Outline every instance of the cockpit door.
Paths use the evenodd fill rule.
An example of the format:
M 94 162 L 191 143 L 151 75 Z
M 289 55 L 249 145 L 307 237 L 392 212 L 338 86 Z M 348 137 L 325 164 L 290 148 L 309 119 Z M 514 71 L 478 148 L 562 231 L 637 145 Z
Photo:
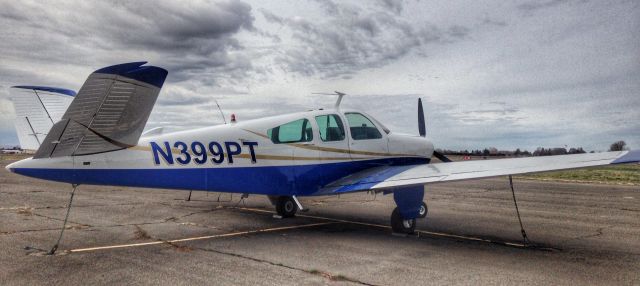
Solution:
M 321 115 L 315 116 L 315 123 L 317 124 L 319 133 L 318 148 L 319 151 L 318 156 L 319 161 L 341 161 L 350 160 L 349 151 L 349 141 L 347 137 L 343 120 L 338 114 L 327 114 L 325 115 Z
M 355 112 L 345 112 L 346 123 L 349 131 L 350 141 L 349 145 L 351 157 L 354 160 L 381 158 L 385 158 L 388 153 L 388 141 L 382 130 L 377 126 L 368 117 L 361 113 Z

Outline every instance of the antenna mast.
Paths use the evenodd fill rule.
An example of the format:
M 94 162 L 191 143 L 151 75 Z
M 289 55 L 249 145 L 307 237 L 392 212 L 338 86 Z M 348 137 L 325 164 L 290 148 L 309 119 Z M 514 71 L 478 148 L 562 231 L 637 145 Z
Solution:
M 335 109 L 339 109 L 339 106 L 342 100 L 342 98 L 347 94 L 338 91 L 334 91 L 338 96 L 338 98 L 335 104 Z
M 328 95 L 338 95 L 338 98 L 334 106 L 335 109 L 339 109 L 340 104 L 343 98 L 346 94 L 338 91 L 334 91 L 334 93 L 313 93 L 311 94 Z
M 214 99 L 215 104 L 216 102 L 217 108 L 218 108 L 224 122 L 224 124 L 227 124 L 226 119 L 222 110 L 220 106 L 217 101 L 217 100 Z

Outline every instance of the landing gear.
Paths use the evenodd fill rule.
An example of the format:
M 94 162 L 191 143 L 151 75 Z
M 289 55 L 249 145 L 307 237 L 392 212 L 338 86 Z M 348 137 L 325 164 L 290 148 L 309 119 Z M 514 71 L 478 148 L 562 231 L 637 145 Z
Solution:
M 425 202 L 422 202 L 422 204 L 419 211 L 419 218 L 424 218 L 426 217 L 428 212 L 428 208 Z
M 393 211 L 391 215 L 391 226 L 394 233 L 409 234 L 413 234 L 415 230 L 416 224 L 416 218 L 408 219 L 404 219 L 401 214 L 397 206 Z
M 423 201 L 424 197 L 424 187 L 420 185 L 418 186 L 397 187 L 393 192 L 394 199 L 396 206 L 391 215 L 391 226 L 394 233 L 405 234 L 412 234 L 415 232 L 416 222 L 416 218 L 424 218 L 427 214 L 427 209 L 426 205 Z
M 283 218 L 294 217 L 298 209 L 298 207 L 293 197 L 286 196 L 282 196 L 277 198 L 275 202 L 276 210 L 277 214 Z

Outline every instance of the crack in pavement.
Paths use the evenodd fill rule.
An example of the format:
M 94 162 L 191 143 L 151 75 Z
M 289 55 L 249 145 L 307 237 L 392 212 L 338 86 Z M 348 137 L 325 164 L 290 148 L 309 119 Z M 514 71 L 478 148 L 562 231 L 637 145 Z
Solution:
M 331 281 L 344 281 L 354 283 L 361 285 L 375 285 L 341 275 L 334 275 L 328 272 L 320 271 L 314 269 L 310 270 L 298 268 L 280 263 L 277 263 L 262 259 L 247 256 L 235 253 L 221 251 L 208 248 L 196 247 L 192 247 L 175 243 L 171 241 L 152 237 L 143 229 L 140 226 L 136 225 L 136 230 L 134 233 L 136 239 L 152 239 L 163 243 L 181 252 L 189 252 L 195 250 L 199 250 L 207 252 L 212 252 L 249 260 L 256 262 L 268 264 L 274 266 L 281 267 L 323 277 Z
M 33 212 L 32 211 L 32 215 L 49 219 L 63 222 L 64 220 L 65 219 L 60 219 L 44 215 Z M 85 224 L 69 220 L 67 220 L 67 223 L 75 224 L 83 228 L 89 228 L 93 226 L 91 225 Z
M 50 206 L 32 207 L 28 206 L 14 207 L 8 207 L 0 208 L 0 211 L 10 211 L 18 209 L 29 208 L 35 210 L 48 210 L 65 209 L 69 206 L 65 205 L 63 206 Z M 93 205 L 73 205 L 72 208 L 77 208 L 98 207 L 121 206 L 133 206 L 138 205 L 153 204 L 155 203 L 124 203 L 120 204 L 115 204 Z
M 0 194 L 5 194 L 10 195 L 17 194 L 34 193 L 38 193 L 47 192 L 45 191 L 27 191 L 11 192 L 6 192 L 0 191 Z
M 76 226 L 67 226 L 66 229 L 70 229 L 85 230 L 89 231 L 102 228 L 124 227 L 129 226 L 133 226 L 138 227 L 141 225 L 152 225 L 172 222 L 181 225 L 189 225 L 201 227 L 214 229 L 218 229 L 217 227 L 206 225 L 194 223 L 186 222 L 179 222 L 180 219 L 201 213 L 206 213 L 215 211 L 218 209 L 209 209 L 200 211 L 192 212 L 182 216 L 177 217 L 173 217 L 166 218 L 160 221 L 150 222 L 144 222 L 120 224 L 102 225 L 91 225 L 70 221 L 67 222 Z M 49 231 L 60 230 L 60 226 L 56 228 L 32 229 L 13 231 L 8 231 L 0 232 L 0 235 L 9 235 L 23 233 L 43 231 Z M 61 219 L 47 216 L 31 212 L 30 215 L 32 215 L 58 221 L 64 221 Z M 19 208 L 13 210 L 20 210 L 25 208 Z
M 564 244 L 573 241 L 577 241 L 592 238 L 597 237 L 603 235 L 605 230 L 610 228 L 615 227 L 612 225 L 607 226 L 601 227 L 596 229 L 595 233 L 593 233 L 585 235 L 577 236 L 560 242 L 560 244 Z
M 302 272 L 312 275 L 320 276 L 330 280 L 331 281 L 344 281 L 354 283 L 361 285 L 375 286 L 376 284 L 367 283 L 353 278 L 347 277 L 343 275 L 334 275 L 328 272 L 320 271 L 314 269 L 310 270 L 291 266 L 280 263 L 273 262 L 268 260 L 262 259 L 257 258 L 235 253 L 222 251 L 209 248 L 196 247 L 190 249 L 194 249 L 203 251 L 216 253 L 249 260 L 260 263 L 268 264 L 273 266 L 285 268 Z

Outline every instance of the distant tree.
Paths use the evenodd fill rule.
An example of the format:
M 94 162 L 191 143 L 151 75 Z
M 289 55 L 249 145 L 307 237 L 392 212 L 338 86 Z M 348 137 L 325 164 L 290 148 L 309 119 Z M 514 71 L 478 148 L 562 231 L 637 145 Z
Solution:
M 521 153 L 522 153 L 520 149 L 519 148 L 514 151 L 514 155 L 517 156 L 521 155 Z
M 557 155 L 562 155 L 567 154 L 567 152 L 566 148 L 552 148 L 554 149 L 550 149 L 550 155 L 554 156 Z
M 610 147 L 609 151 L 621 151 L 626 150 L 626 142 L 621 140 L 621 141 L 614 142 L 614 143 L 610 145 Z
M 483 155 L 485 156 L 489 156 L 491 154 L 490 150 L 485 148 L 483 151 Z

